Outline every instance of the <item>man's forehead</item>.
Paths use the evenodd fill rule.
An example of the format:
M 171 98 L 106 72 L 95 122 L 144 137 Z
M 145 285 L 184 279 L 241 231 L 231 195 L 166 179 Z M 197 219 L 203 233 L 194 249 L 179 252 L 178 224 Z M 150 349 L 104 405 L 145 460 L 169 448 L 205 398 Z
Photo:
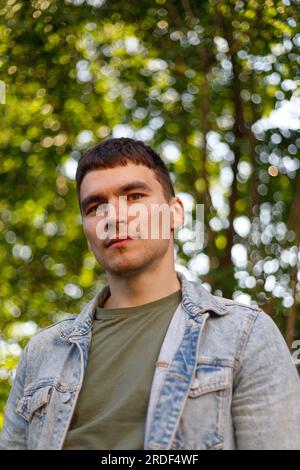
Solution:
M 111 168 L 102 168 L 93 170 L 87 173 L 84 177 L 80 188 L 81 198 L 88 194 L 96 192 L 98 190 L 102 193 L 118 190 L 120 187 L 133 182 L 138 181 L 152 187 L 156 183 L 155 174 L 151 169 L 143 165 L 129 164 L 125 166 L 119 166 Z

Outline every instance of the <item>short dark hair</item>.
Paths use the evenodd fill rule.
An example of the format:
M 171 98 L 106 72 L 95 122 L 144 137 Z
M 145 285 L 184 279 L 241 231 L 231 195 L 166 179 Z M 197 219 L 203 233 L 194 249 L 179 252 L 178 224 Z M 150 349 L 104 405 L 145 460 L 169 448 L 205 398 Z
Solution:
M 158 181 L 162 185 L 164 196 L 168 202 L 175 194 L 170 175 L 163 161 L 157 153 L 152 148 L 141 141 L 130 138 L 120 137 L 122 138 L 109 138 L 89 150 L 80 158 L 76 173 L 76 179 L 78 199 L 80 205 L 80 188 L 85 175 L 89 172 L 98 169 L 102 169 L 112 168 L 118 166 L 125 166 L 130 162 L 143 165 L 153 170 Z

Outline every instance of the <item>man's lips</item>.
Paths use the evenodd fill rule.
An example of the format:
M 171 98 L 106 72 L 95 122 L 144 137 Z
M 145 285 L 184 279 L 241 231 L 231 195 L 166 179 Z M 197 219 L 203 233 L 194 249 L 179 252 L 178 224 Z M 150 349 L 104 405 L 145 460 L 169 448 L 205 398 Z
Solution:
M 110 247 L 111 246 L 118 246 L 124 243 L 128 242 L 133 239 L 130 237 L 126 237 L 128 238 L 118 238 L 109 240 L 106 244 L 106 248 Z

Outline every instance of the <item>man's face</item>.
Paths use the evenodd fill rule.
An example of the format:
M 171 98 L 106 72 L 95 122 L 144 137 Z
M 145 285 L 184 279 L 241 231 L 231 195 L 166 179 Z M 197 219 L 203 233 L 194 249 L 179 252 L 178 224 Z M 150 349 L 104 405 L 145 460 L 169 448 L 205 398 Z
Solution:
M 143 271 L 152 264 L 157 262 L 165 256 L 173 256 L 173 239 L 172 230 L 179 219 L 183 220 L 183 204 L 177 196 L 168 201 L 165 198 L 162 186 L 157 180 L 154 171 L 145 166 L 129 163 L 125 166 L 118 166 L 114 168 L 94 170 L 86 174 L 81 184 L 80 193 L 83 227 L 89 245 L 97 260 L 107 272 L 124 276 Z M 159 214 L 155 212 L 155 208 L 164 206 L 168 210 Z M 122 242 L 109 244 L 111 239 L 122 238 Z M 128 234 L 132 239 L 124 240 Z M 110 208 L 104 211 L 104 207 Z M 177 218 L 173 214 L 177 214 Z

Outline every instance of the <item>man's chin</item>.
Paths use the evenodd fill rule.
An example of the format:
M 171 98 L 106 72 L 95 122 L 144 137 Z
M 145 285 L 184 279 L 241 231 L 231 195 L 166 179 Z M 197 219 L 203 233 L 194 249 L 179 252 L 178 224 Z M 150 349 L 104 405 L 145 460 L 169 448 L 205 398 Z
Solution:
M 101 263 L 105 270 L 113 275 L 129 276 L 137 273 L 144 270 L 145 268 L 145 263 L 141 263 L 140 261 L 127 261 L 127 263 L 124 259 L 123 262 L 118 262 L 107 264 L 109 263 Z
M 111 267 L 106 269 L 107 272 L 114 276 L 120 276 L 125 278 L 126 277 L 128 278 L 136 275 L 144 270 L 144 267 L 135 267 L 129 266 L 131 267 L 114 268 L 112 269 Z

